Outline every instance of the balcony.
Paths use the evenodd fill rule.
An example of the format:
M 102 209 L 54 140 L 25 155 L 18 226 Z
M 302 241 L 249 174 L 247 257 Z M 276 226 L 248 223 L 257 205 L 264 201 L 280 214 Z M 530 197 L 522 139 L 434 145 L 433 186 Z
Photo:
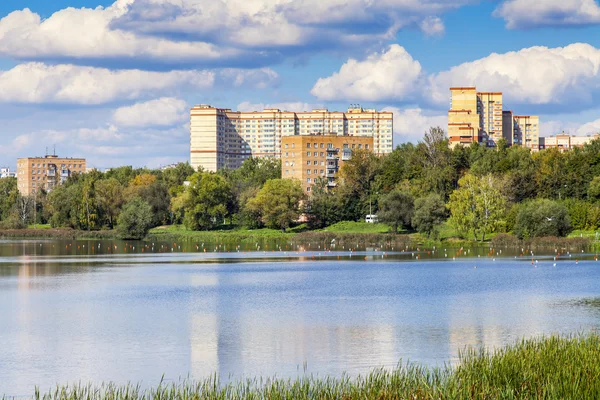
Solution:
M 70 175 L 70 171 L 65 169 L 63 170 L 61 170 L 61 177 L 69 177 Z
M 352 155 L 352 152 L 350 151 L 348 152 L 344 151 L 342 155 L 342 159 L 343 161 L 347 161 L 351 159 Z
M 335 177 L 336 174 L 336 170 L 334 169 L 328 169 L 326 175 L 328 178 L 332 178 Z
M 47 174 L 48 177 L 55 177 L 56 175 L 56 171 L 54 170 L 48 170 L 46 174 Z
M 327 160 L 336 160 L 338 157 L 334 154 L 330 154 L 328 153 L 326 157 Z
M 327 185 L 329 188 L 336 187 L 337 185 L 337 183 L 335 181 L 331 180 L 329 181 L 328 181 Z

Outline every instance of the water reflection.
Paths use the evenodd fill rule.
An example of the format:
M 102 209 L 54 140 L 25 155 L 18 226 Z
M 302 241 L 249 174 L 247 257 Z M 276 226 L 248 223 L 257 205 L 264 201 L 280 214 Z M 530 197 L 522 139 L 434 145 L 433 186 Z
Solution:
M 382 254 L 378 251 L 333 253 L 314 251 L 299 252 L 219 253 L 107 254 L 84 256 L 82 246 L 60 244 L 61 252 L 75 248 L 76 254 L 53 256 L 43 251 L 53 244 L 14 246 L 7 256 L 0 258 L 0 394 L 21 395 L 33 394 L 34 384 L 46 389 L 58 382 L 141 381 L 143 385 L 155 385 L 164 373 L 167 381 L 189 376 L 200 379 L 216 372 L 225 379 L 264 375 L 295 376 L 306 371 L 321 374 L 364 373 L 375 367 L 393 367 L 402 359 L 433 366 L 456 360 L 458 351 L 466 346 L 500 347 L 519 338 L 547 333 L 569 333 L 598 327 L 600 315 L 589 308 L 570 304 L 570 300 L 600 297 L 600 272 L 595 261 L 561 260 L 555 268 L 553 259 L 542 259 L 535 265 L 513 258 L 472 257 L 456 260 L 417 260 L 413 252 Z

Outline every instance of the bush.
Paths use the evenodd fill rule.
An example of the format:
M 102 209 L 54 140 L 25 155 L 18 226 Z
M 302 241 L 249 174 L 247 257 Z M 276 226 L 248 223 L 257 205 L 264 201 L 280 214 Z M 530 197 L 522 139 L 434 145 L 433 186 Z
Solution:
M 147 234 L 151 226 L 153 217 L 152 208 L 147 202 L 139 197 L 135 197 L 126 204 L 118 218 L 118 222 L 117 231 L 120 238 L 125 239 L 143 239 Z
M 546 199 L 538 199 L 521 206 L 516 219 L 514 230 L 514 234 L 521 239 L 537 237 L 551 236 L 564 237 L 572 230 L 571 223 L 566 207 L 562 204 Z

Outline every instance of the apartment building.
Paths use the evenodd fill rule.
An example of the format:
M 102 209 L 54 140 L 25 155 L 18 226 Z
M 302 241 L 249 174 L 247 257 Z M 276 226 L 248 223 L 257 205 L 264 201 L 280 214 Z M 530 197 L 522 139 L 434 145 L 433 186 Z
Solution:
M 4 168 L 0 168 L 0 179 L 3 178 L 16 177 L 16 173 L 12 172 L 11 172 L 10 168 L 6 167 Z
M 600 138 L 600 134 L 589 135 L 583 136 L 572 136 L 563 132 L 554 136 L 544 137 L 539 137 L 539 149 L 548 149 L 557 148 L 562 152 L 567 151 L 576 147 L 581 148 L 586 144 L 591 142 L 593 140 Z
M 325 132 L 340 136 L 360 136 L 374 139 L 371 145 L 375 153 L 381 155 L 389 153 L 393 150 L 393 114 L 389 112 L 379 112 L 374 109 L 364 109 L 359 106 L 352 106 L 345 112 L 337 112 L 326 109 L 315 109 L 310 112 L 301 112 L 283 111 L 279 109 L 266 109 L 262 111 L 240 112 L 199 104 L 191 109 L 190 131 L 190 161 L 194 169 L 200 167 L 210 171 L 216 171 L 223 168 L 238 168 L 245 159 L 252 157 L 282 158 L 282 138 L 289 136 L 307 136 Z
M 534 151 L 539 151 L 539 117 L 535 116 L 526 116 L 513 115 L 513 136 L 515 143 L 528 148 Z
M 478 92 L 476 87 L 450 87 L 451 97 L 451 105 L 448 114 L 448 131 L 449 141 L 452 148 L 458 144 L 467 145 L 477 142 L 493 148 L 499 140 L 504 138 L 509 145 L 516 144 L 526 146 L 534 150 L 538 150 L 539 124 L 539 118 L 535 116 L 518 116 L 509 111 L 503 111 L 503 97 L 502 92 Z
M 282 137 L 282 178 L 299 179 L 306 194 L 311 194 L 312 188 L 318 179 L 326 179 L 328 188 L 337 187 L 337 174 L 345 162 L 351 159 L 353 150 L 363 150 L 374 151 L 374 138 L 365 136 L 340 136 L 335 133 L 328 134 L 318 134 L 287 136 Z
M 29 196 L 42 189 L 48 192 L 57 186 L 64 183 L 73 173 L 85 173 L 86 169 L 86 160 L 82 158 L 62 158 L 55 155 L 47 155 L 42 157 L 21 158 L 17 160 L 17 176 L 18 188 L 21 194 L 25 196 Z

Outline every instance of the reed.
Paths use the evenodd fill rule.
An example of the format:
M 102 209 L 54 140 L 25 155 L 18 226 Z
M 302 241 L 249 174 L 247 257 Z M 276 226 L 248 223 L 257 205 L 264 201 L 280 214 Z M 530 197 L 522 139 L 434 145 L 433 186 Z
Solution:
M 432 369 L 412 364 L 400 365 L 393 370 L 377 369 L 366 375 L 355 378 L 344 376 L 338 378 L 305 376 L 295 379 L 273 379 L 257 378 L 222 385 L 215 375 L 201 382 L 186 380 L 177 383 L 161 383 L 155 388 L 142 390 L 138 384 L 119 385 L 108 383 L 97 386 L 89 385 L 60 386 L 46 393 L 35 392 L 33 398 L 37 400 L 137 400 L 231 399 L 334 399 L 338 400 L 363 399 L 592 399 L 600 398 L 600 337 L 596 333 L 567 337 L 553 336 L 519 341 L 513 345 L 492 351 L 469 349 L 460 352 L 458 366 Z

